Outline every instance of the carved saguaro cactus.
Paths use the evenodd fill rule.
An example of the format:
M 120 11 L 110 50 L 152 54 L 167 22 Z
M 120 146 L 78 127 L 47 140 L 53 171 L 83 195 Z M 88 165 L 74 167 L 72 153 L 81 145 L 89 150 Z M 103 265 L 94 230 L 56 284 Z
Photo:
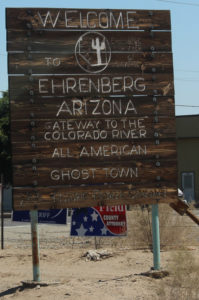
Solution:
M 101 55 L 101 51 L 104 50 L 105 50 L 105 42 L 103 41 L 102 40 L 101 45 L 98 37 L 94 40 L 93 38 L 92 41 L 92 49 L 96 50 L 97 56 L 97 65 L 101 65 L 102 64 Z

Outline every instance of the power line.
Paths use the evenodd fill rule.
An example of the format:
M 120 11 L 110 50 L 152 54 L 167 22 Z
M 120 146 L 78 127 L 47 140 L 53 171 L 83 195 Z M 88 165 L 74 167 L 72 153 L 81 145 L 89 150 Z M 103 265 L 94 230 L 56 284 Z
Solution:
M 194 81 L 198 82 L 199 80 L 199 79 L 185 78 L 175 78 L 175 80 L 189 82 L 196 82 Z
M 199 106 L 191 105 L 176 105 L 174 106 L 187 107 L 199 107 Z
M 175 69 L 175 71 L 180 72 L 186 72 L 195 73 L 199 73 L 199 70 L 191 70 L 179 69 Z
M 170 0 L 155 0 L 161 2 L 165 2 L 175 4 L 182 5 L 197 6 L 199 7 L 199 4 L 195 3 L 181 2 L 174 1 Z

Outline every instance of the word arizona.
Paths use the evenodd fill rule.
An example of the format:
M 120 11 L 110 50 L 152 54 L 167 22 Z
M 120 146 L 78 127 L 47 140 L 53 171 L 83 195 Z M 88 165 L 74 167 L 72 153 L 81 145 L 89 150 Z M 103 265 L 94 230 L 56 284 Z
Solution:
M 57 117 L 61 115 L 66 114 L 72 116 L 90 115 L 95 116 L 106 115 L 104 116 L 115 115 L 120 115 L 137 114 L 137 111 L 135 106 L 132 100 L 131 99 L 125 102 L 120 99 L 114 100 L 116 99 L 90 99 L 86 101 L 85 101 L 78 99 L 74 99 L 69 102 L 64 100 L 60 106 L 56 114 Z

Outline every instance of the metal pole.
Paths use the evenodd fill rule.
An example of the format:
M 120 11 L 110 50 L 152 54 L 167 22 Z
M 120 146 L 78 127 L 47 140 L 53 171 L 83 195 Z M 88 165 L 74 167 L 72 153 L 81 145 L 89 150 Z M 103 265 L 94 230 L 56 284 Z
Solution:
M 160 243 L 159 226 L 159 219 L 158 204 L 153 204 L 152 207 L 152 224 L 153 242 L 153 256 L 154 270 L 159 270 L 160 268 Z
M 32 210 L 31 212 L 30 210 L 31 224 L 31 228 L 32 246 L 32 251 L 33 269 L 33 281 L 40 282 L 40 267 L 39 248 L 39 243 L 38 224 L 38 211 L 36 210 Z
M 3 197 L 3 176 L 1 173 L 1 188 L 0 192 L 1 208 L 1 249 L 4 249 L 4 212 Z

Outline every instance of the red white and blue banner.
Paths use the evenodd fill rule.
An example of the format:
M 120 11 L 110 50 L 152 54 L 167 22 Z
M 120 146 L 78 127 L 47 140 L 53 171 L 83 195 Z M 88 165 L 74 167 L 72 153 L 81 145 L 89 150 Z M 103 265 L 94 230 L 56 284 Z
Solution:
M 127 233 L 126 209 L 125 205 L 118 205 L 116 206 L 103 206 L 86 208 L 74 209 L 73 210 L 71 222 L 71 236 L 125 236 Z
M 62 209 L 58 210 L 39 210 L 38 213 L 38 223 L 58 224 L 66 224 L 67 216 L 67 209 Z M 30 215 L 29 211 L 13 211 L 12 220 L 12 221 L 19 222 L 30 222 Z

